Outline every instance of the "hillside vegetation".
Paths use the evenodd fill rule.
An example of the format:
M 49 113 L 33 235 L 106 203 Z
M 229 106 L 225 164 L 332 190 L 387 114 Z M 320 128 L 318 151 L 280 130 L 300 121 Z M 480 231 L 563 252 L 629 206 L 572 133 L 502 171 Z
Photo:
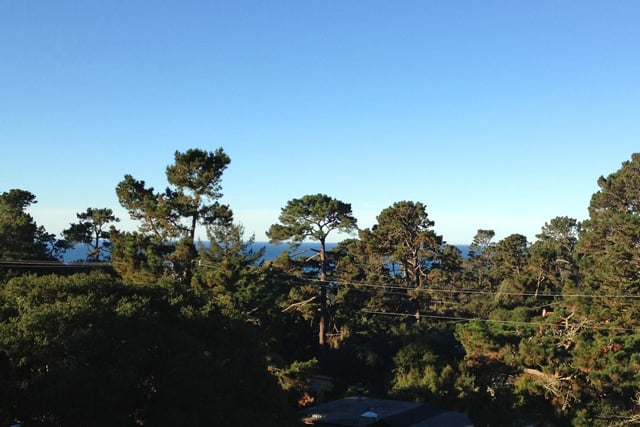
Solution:
M 589 218 L 581 222 L 563 215 L 548 219 L 533 242 L 517 233 L 495 242 L 493 229 L 479 229 L 465 257 L 439 233 L 423 201 L 397 201 L 379 213 L 375 227 L 359 230 L 350 203 L 319 193 L 290 200 L 267 233 L 272 242 L 318 241 L 320 250 L 299 254 L 294 249 L 264 263 L 233 217 L 232 207 L 222 204 L 221 177 L 231 160 L 221 148 L 212 152 L 196 149 L 175 153 L 174 162 L 166 168 L 168 187 L 160 193 L 129 174 L 116 186 L 117 198 L 140 227 L 134 232 L 119 230 L 112 209 L 89 207 L 58 238 L 37 225 L 27 210 L 37 197 L 25 189 L 7 189 L 0 198 L 0 426 L 18 422 L 28 426 L 112 426 L 161 425 L 184 426 L 296 425 L 296 408 L 348 395 L 366 395 L 436 403 L 442 407 L 468 412 L 477 426 L 513 425 L 527 421 L 547 426 L 616 426 L 640 424 L 640 154 L 633 154 L 617 171 L 598 179 L 599 191 L 590 199 Z M 65 264 L 59 261 L 64 250 L 79 242 L 88 246 L 87 263 Z M 342 230 L 355 236 L 327 250 L 327 236 Z M 194 240 L 196 226 L 206 229 L 211 245 L 201 248 Z

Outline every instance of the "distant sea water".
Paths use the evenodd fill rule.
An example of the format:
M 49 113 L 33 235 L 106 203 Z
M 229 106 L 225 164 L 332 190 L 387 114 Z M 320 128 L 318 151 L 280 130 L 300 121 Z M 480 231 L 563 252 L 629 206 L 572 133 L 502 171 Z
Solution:
M 315 242 L 304 242 L 297 247 L 292 249 L 288 243 L 274 244 L 267 242 L 255 242 L 252 246 L 252 251 L 257 252 L 264 247 L 265 251 L 261 259 L 265 261 L 275 259 L 284 251 L 289 251 L 292 257 L 297 255 L 301 256 L 306 255 L 311 256 L 314 250 L 319 251 L 320 247 L 319 243 Z M 67 263 L 80 262 L 85 261 L 88 250 L 88 245 L 84 244 L 78 244 L 66 250 L 62 260 Z M 326 243 L 326 250 L 328 251 L 336 247 L 338 243 Z M 208 248 L 209 242 L 199 242 Z
M 265 251 L 261 259 L 265 261 L 275 259 L 284 251 L 289 251 L 291 256 L 309 256 L 313 255 L 314 251 L 319 251 L 321 245 L 316 242 L 304 242 L 294 249 L 291 248 L 288 243 L 274 244 L 267 242 L 256 242 L 252 245 L 252 249 L 255 253 L 264 247 Z M 87 245 L 83 244 L 78 244 L 66 251 L 63 258 L 64 262 L 69 263 L 85 261 L 87 253 Z M 463 257 L 468 256 L 469 249 L 469 245 L 455 245 L 461 252 Z M 338 243 L 327 243 L 325 248 L 329 251 L 336 247 Z M 205 248 L 209 242 L 202 242 Z

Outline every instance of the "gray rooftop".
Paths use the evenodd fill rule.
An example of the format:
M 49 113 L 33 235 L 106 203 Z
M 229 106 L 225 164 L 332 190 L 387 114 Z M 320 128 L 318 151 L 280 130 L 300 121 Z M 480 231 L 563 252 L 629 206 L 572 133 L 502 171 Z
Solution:
M 464 427 L 473 426 L 467 415 L 461 413 L 444 411 L 432 405 L 412 402 L 364 397 L 349 397 L 306 408 L 300 411 L 301 418 L 308 424 L 320 426 L 341 426 L 345 427 L 354 426 L 391 427 L 424 427 L 431 426 Z

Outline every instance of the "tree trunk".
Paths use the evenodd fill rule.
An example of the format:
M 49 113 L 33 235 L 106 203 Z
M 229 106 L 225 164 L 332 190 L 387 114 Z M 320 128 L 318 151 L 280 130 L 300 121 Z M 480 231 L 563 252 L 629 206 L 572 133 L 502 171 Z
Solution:
M 319 330 L 319 344 L 322 350 L 326 347 L 326 334 L 327 314 L 326 301 L 327 297 L 326 292 L 326 286 L 323 284 L 321 288 L 320 297 L 320 307 Z
M 321 279 L 320 302 L 319 334 L 319 344 L 321 349 L 326 348 L 326 336 L 327 314 L 327 309 L 326 302 L 327 298 L 326 281 L 326 262 L 325 239 L 320 239 L 320 250 L 321 272 L 320 281 Z

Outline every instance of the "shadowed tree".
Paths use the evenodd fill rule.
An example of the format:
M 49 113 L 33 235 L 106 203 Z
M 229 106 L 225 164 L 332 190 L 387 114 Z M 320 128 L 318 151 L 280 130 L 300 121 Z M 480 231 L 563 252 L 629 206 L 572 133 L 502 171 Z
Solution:
M 512 276 L 522 274 L 526 269 L 529 255 L 528 250 L 528 244 L 526 236 L 519 234 L 512 234 L 497 243 L 495 252 L 493 269 L 491 271 L 493 277 L 499 281 Z
M 18 419 L 25 425 L 46 427 L 115 426 L 246 426 L 256 424 L 275 427 L 297 425 L 274 378 L 267 370 L 264 337 L 260 329 L 221 314 L 208 298 L 182 286 L 164 283 L 126 286 L 109 275 L 96 273 L 89 275 L 22 277 L 12 279 L 0 288 L 0 397 L 0 424 L 8 426 Z
M 577 270 L 575 259 L 575 250 L 580 224 L 576 219 L 565 217 L 556 217 L 544 225 L 540 234 L 536 235 L 538 240 L 532 244 L 529 250 L 531 256 L 529 261 L 530 269 L 534 272 L 536 284 L 535 297 L 540 292 L 545 290 L 557 292 L 561 290 L 564 281 L 576 278 Z
M 511 234 L 497 243 L 493 259 L 493 266 L 489 273 L 490 278 L 494 281 L 498 291 L 496 298 L 504 302 L 513 303 L 518 303 L 525 298 L 523 295 L 528 284 L 529 275 L 528 266 L 529 255 L 528 244 L 526 236 L 519 234 Z
M 37 225 L 31 215 L 26 212 L 27 208 L 36 202 L 36 196 L 28 191 L 16 189 L 0 194 L 0 259 L 9 260 L 55 260 L 56 250 L 61 249 L 57 244 L 54 235 L 47 233 L 44 227 Z
M 628 161 L 623 162 L 619 170 L 605 177 L 601 176 L 598 180 L 599 191 L 592 195 L 589 207 L 589 218 L 583 222 L 577 246 L 578 262 L 582 286 L 576 290 L 581 294 L 594 294 L 594 298 L 571 298 L 566 308 L 570 324 L 585 325 L 574 334 L 572 352 L 572 365 L 580 368 L 578 378 L 582 379 L 582 408 L 580 412 L 582 425 L 612 425 L 612 419 L 623 425 L 637 424 L 638 379 L 640 375 L 640 365 L 637 358 L 640 353 L 640 321 L 638 315 L 640 304 L 637 297 L 640 291 L 640 153 L 634 153 Z M 635 423 L 629 421 L 635 417 Z
M 442 236 L 437 236 L 432 229 L 434 222 L 429 219 L 426 210 L 426 206 L 420 202 L 400 201 L 383 210 L 377 217 L 377 223 L 372 229 L 374 245 L 381 254 L 389 258 L 389 261 L 399 264 L 402 270 L 406 284 L 418 287 L 424 283 L 432 262 L 438 257 L 442 243 Z
M 578 245 L 581 272 L 585 277 L 587 286 L 592 290 L 614 295 L 625 295 L 636 294 L 640 289 L 640 209 L 640 153 L 635 153 L 630 161 L 625 161 L 620 170 L 606 177 L 600 177 L 598 181 L 599 191 L 592 196 L 589 208 L 589 219 L 583 222 Z M 620 299 L 602 300 L 607 305 L 618 310 Z M 638 326 L 634 320 L 633 325 Z
M 101 260 L 110 258 L 110 253 L 111 243 L 109 240 L 110 233 L 105 229 L 107 225 L 113 222 L 119 222 L 119 219 L 113 215 L 113 210 L 106 208 L 88 208 L 85 212 L 76 214 L 79 222 L 70 224 L 70 228 L 63 230 L 63 235 L 66 241 L 74 244 L 83 243 L 88 245 L 87 261 L 99 262 Z
M 503 324 L 459 325 L 459 339 L 464 344 L 468 360 L 473 353 L 483 372 L 491 372 L 491 360 L 481 360 L 488 354 L 495 353 L 495 360 L 512 369 L 514 390 L 528 401 L 552 406 L 553 412 L 565 420 L 563 424 L 596 426 L 635 425 L 638 421 L 637 415 L 640 342 L 638 311 L 640 307 L 637 298 L 640 288 L 640 154 L 635 154 L 618 171 L 598 180 L 600 191 L 593 195 L 589 208 L 589 219 L 582 223 L 582 230 L 576 220 L 566 217 L 558 217 L 545 224 L 537 241 L 528 250 L 525 237 L 515 233 L 497 244 L 493 260 L 492 276 L 500 285 L 501 301 L 509 302 L 509 306 L 497 305 L 488 316 L 493 320 L 518 322 L 509 328 L 517 328 L 519 333 L 500 333 Z M 551 311 L 541 310 L 544 306 L 551 306 Z M 524 293 L 528 298 L 514 299 Z M 534 286 L 536 293 L 528 294 Z
M 455 291 L 459 290 L 462 283 L 463 259 L 461 251 L 456 246 L 450 245 L 444 245 L 442 253 L 430 274 L 429 279 L 434 286 L 440 289 L 436 296 L 445 303 L 454 301 L 455 297 L 458 295 Z M 448 292 L 444 292 L 445 288 Z
M 472 274 L 471 280 L 475 281 L 479 287 L 483 287 L 485 284 L 485 278 L 492 265 L 491 259 L 492 259 L 495 248 L 495 243 L 491 241 L 495 236 L 494 230 L 478 229 L 469 248 L 468 258 L 467 263 Z
M 430 301 L 430 295 L 425 291 L 428 280 L 428 276 L 441 254 L 442 236 L 437 235 L 432 229 L 434 222 L 430 220 L 426 211 L 426 207 L 422 202 L 400 201 L 383 210 L 377 217 L 377 224 L 372 227 L 371 231 L 365 230 L 364 236 L 368 234 L 371 239 L 370 243 L 378 254 L 383 256 L 384 262 L 388 265 L 400 267 L 400 271 L 406 290 L 398 290 L 397 294 L 402 298 L 393 298 L 393 305 L 389 306 L 387 302 L 385 311 L 398 312 L 404 312 L 415 316 L 416 321 L 420 322 L 420 314 Z
M 275 304 L 271 301 L 265 303 L 260 299 L 270 292 L 265 285 L 266 281 L 261 275 L 263 270 L 259 268 L 259 261 L 264 254 L 265 248 L 253 251 L 254 237 L 247 241 L 243 241 L 244 229 L 241 225 L 229 224 L 222 226 L 208 227 L 207 232 L 210 244 L 207 248 L 202 244 L 199 251 L 198 267 L 194 276 L 194 284 L 212 291 L 213 300 L 219 305 L 222 311 L 230 316 L 238 316 L 243 319 L 257 323 Z
M 175 151 L 175 162 L 166 168 L 167 179 L 170 185 L 163 193 L 157 192 L 151 187 L 146 187 L 145 182 L 136 180 L 129 174 L 117 186 L 116 191 L 121 205 L 126 208 L 133 219 L 140 221 L 139 231 L 145 236 L 149 236 L 154 244 L 162 246 L 175 245 L 174 249 L 166 255 L 167 264 L 182 282 L 190 283 L 194 261 L 197 256 L 194 243 L 196 227 L 228 223 L 232 222 L 232 212 L 228 206 L 220 204 L 218 200 L 222 197 L 221 188 L 221 177 L 230 160 L 221 147 L 213 152 L 196 149 L 190 149 L 184 152 Z
M 272 225 L 266 233 L 271 243 L 277 243 L 283 241 L 290 241 L 296 245 L 307 239 L 314 240 L 320 242 L 320 251 L 318 255 L 320 262 L 320 280 L 324 282 L 327 278 L 326 238 L 334 230 L 346 233 L 351 232 L 357 228 L 357 221 L 352 215 L 351 205 L 322 194 L 302 196 L 302 198 L 290 200 L 281 210 L 278 223 Z M 321 305 L 319 327 L 319 345 L 324 348 L 326 342 L 326 325 L 327 321 L 326 304 L 326 286 L 322 283 L 320 293 L 320 301 Z
M 166 172 L 168 182 L 174 186 L 173 190 L 167 190 L 166 195 L 180 218 L 185 218 L 185 222 L 176 222 L 175 226 L 181 236 L 188 236 L 193 242 L 197 225 L 209 226 L 219 223 L 231 222 L 231 212 L 227 205 L 221 205 L 218 201 L 222 196 L 221 178 L 224 171 L 230 162 L 229 158 L 220 147 L 214 152 L 192 149 L 188 150 L 184 153 L 176 152 L 174 164 L 167 167 Z

